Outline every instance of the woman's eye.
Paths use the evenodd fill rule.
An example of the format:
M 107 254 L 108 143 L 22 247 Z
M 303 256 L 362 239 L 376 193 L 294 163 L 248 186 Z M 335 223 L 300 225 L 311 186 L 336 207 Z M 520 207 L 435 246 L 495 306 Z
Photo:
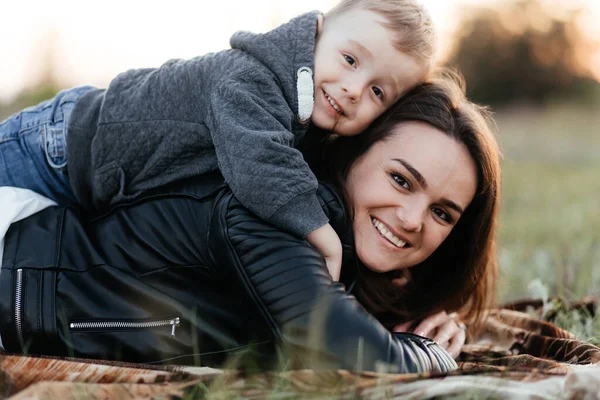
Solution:
M 347 63 L 353 67 L 357 66 L 356 65 L 356 62 L 354 58 L 348 55 L 344 55 L 344 57 Z
M 383 94 L 382 90 L 377 87 L 373 86 L 375 87 L 372 87 L 373 92 L 377 97 L 381 99 L 383 98 Z
M 394 181 L 400 186 L 408 190 L 410 190 L 410 184 L 402 175 L 394 173 L 392 173 L 391 176 Z
M 448 213 L 442 209 L 438 208 L 432 208 L 432 210 L 438 217 L 446 222 L 451 223 L 453 222 L 452 218 L 449 213 Z

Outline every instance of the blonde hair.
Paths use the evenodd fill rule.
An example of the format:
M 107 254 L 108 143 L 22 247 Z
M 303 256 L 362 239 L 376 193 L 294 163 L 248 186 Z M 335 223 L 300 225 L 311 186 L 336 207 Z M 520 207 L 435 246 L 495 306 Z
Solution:
M 325 19 L 333 18 L 353 9 L 364 9 L 379 14 L 388 22 L 382 23 L 384 27 L 392 32 L 395 38 L 393 44 L 396 49 L 412 56 L 430 66 L 435 52 L 435 33 L 432 20 L 427 10 L 417 0 L 342 0 L 335 7 L 325 14 Z

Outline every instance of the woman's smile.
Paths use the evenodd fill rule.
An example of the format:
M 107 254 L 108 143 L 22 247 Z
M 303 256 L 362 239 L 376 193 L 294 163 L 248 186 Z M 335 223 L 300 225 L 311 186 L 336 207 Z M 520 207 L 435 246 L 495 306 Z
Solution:
M 387 243 L 393 244 L 396 249 L 405 249 L 411 246 L 407 239 L 402 239 L 398 236 L 394 234 L 390 228 L 386 224 L 374 217 L 371 218 L 374 227 L 379 234 L 380 237 Z
M 417 122 L 405 122 L 396 126 L 394 133 L 383 141 L 376 143 L 356 161 L 350 169 L 347 179 L 347 190 L 354 214 L 353 226 L 357 254 L 365 266 L 376 272 L 386 272 L 408 268 L 421 263 L 433 253 L 447 237 L 474 196 L 477 184 L 476 167 L 466 147 L 452 138 L 428 124 Z

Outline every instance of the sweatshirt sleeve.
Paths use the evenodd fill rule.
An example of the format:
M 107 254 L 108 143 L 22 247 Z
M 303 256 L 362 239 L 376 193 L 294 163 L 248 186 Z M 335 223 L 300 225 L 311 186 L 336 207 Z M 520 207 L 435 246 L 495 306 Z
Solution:
M 309 233 L 328 222 L 316 196 L 317 180 L 300 153 L 295 147 L 295 139 L 292 129 L 294 114 L 287 103 L 274 77 L 263 76 L 260 72 L 247 71 L 244 75 L 234 77 L 216 87 L 211 96 L 209 125 L 220 169 L 232 191 L 242 204 L 258 216 L 278 227 L 303 238 Z
M 232 195 L 220 218 L 212 219 L 226 226 L 214 229 L 213 245 L 222 249 L 225 241 L 228 251 L 214 251 L 218 265 L 232 265 L 233 276 L 227 278 L 240 280 L 250 296 L 261 311 L 266 323 L 285 350 L 290 350 L 299 368 L 337 368 L 376 371 L 381 364 L 391 365 L 393 369 L 401 373 L 444 372 L 458 368 L 456 363 L 446 351 L 431 340 L 410 334 L 392 335 L 356 301 L 354 297 L 346 292 L 342 284 L 332 282 L 323 260 L 316 251 L 305 242 L 266 223 L 247 211 Z

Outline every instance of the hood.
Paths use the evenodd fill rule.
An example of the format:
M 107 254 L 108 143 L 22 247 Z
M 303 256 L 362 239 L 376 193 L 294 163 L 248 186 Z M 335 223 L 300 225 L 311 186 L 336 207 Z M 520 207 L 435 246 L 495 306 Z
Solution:
M 312 112 L 313 94 L 314 87 L 313 80 L 315 42 L 317 31 L 317 18 L 320 12 L 314 11 L 301 15 L 278 27 L 268 32 L 260 34 L 243 31 L 235 33 L 230 40 L 231 48 L 245 51 L 261 62 L 277 76 L 286 98 L 290 105 L 294 106 L 295 113 L 300 116 L 301 121 L 308 118 Z M 304 103 L 310 99 L 310 113 Z M 301 117 L 308 112 L 307 118 Z

